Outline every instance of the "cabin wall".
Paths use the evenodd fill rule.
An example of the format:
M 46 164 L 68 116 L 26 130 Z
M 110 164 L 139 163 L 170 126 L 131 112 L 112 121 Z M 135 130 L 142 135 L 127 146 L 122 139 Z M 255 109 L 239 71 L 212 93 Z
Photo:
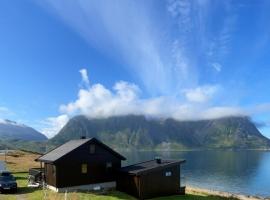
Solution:
M 163 196 L 172 195 L 179 193 L 180 189 L 180 165 L 174 165 L 176 166 L 169 167 L 159 170 L 151 171 L 144 175 L 141 175 L 140 180 L 140 184 L 141 198 L 151 198 L 159 196 Z M 166 176 L 166 172 L 171 172 L 171 176 Z
M 88 184 L 106 182 L 115 181 L 116 176 L 115 171 L 121 167 L 121 160 L 106 149 L 102 148 L 99 144 L 95 144 L 95 153 L 90 153 L 90 143 L 86 143 L 72 152 L 68 154 L 62 158 L 57 162 L 57 168 L 59 169 L 57 172 L 57 188 Z M 87 173 L 82 173 L 82 164 L 87 164 Z M 106 162 L 110 162 L 112 166 L 111 168 L 106 168 Z
M 57 167 L 55 165 L 51 164 L 45 163 L 44 167 L 45 179 L 47 184 L 52 186 L 56 187 L 57 183 L 56 182 L 57 178 L 56 180 Z

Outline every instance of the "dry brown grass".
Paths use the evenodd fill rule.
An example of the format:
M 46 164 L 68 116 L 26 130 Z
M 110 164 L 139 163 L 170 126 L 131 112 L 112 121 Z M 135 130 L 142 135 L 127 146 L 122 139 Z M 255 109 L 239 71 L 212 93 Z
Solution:
M 15 151 L 13 152 L 9 152 L 6 157 L 6 161 L 7 167 L 10 171 L 15 172 L 26 172 L 30 169 L 28 168 L 39 167 L 40 167 L 40 163 L 34 160 L 40 156 L 39 154 L 35 154 L 22 151 Z M 5 160 L 5 156 L 4 155 L 0 155 L 0 160 Z

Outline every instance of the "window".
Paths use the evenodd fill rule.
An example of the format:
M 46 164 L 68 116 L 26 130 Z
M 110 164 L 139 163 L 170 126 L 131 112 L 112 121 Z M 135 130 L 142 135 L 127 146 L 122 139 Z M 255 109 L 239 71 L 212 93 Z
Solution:
M 95 145 L 94 144 L 90 144 L 90 154 L 94 154 L 95 152 Z
M 56 173 L 56 166 L 54 165 L 52 165 L 52 173 L 54 177 Z
M 106 162 L 106 167 L 107 169 L 112 167 L 112 162 Z
M 82 174 L 86 174 L 87 172 L 87 164 L 82 164 L 81 167 L 81 172 Z
M 166 173 L 165 171 L 165 176 L 168 177 L 172 175 L 172 172 L 171 171 L 167 171 Z

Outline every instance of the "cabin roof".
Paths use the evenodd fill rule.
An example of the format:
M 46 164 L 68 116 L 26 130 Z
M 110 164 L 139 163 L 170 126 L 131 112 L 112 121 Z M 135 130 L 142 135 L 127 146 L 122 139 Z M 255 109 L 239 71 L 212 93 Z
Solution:
M 126 160 L 126 158 L 121 155 L 106 145 L 95 138 L 87 138 L 89 139 L 85 139 L 71 140 L 47 153 L 36 159 L 36 161 L 47 162 L 54 162 L 73 151 L 74 150 L 83 145 L 89 142 L 95 143 L 100 145 L 111 153 L 117 157 L 122 160 Z
M 120 168 L 120 172 L 131 174 L 134 175 L 139 175 L 153 170 L 160 169 L 175 165 L 178 165 L 187 161 L 183 160 L 161 160 L 161 161 L 159 164 L 156 159 L 152 160 L 146 161 L 139 163 L 135 164 Z

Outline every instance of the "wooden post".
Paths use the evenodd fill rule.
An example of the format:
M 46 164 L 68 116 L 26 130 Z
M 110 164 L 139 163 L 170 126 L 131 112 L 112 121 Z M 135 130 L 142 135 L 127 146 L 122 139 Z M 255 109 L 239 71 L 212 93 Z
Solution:
M 6 159 L 7 150 L 6 148 L 5 153 L 5 163 L 6 165 L 7 157 Z

